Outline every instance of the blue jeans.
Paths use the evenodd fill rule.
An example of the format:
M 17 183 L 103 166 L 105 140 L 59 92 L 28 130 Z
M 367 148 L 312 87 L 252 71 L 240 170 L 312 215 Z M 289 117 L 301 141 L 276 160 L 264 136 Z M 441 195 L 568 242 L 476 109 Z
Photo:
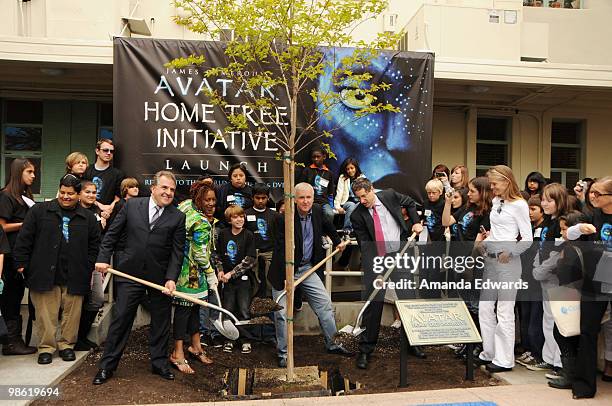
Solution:
M 348 201 L 342 205 L 342 207 L 345 211 L 345 215 L 344 220 L 343 229 L 347 230 L 352 230 L 352 225 L 350 219 L 350 217 L 353 212 L 357 206 L 359 204 L 349 201 Z
M 330 204 L 326 203 L 322 205 L 321 206 L 323 211 L 323 215 L 327 218 L 332 225 L 334 224 L 334 218 L 335 214 L 333 209 Z
M 332 341 L 337 331 L 332 305 L 331 299 L 318 275 L 314 272 L 300 284 L 304 295 L 312 309 L 318 318 L 322 330 L 324 335 L 325 345 L 328 350 L 338 347 Z M 286 306 L 286 295 L 278 302 L 283 308 L 282 310 L 275 312 L 275 321 L 278 358 L 286 358 L 287 354 L 287 342 L 286 329 L 287 317 L 285 308 Z M 294 275 L 294 279 L 298 279 L 302 274 L 312 268 L 311 263 L 300 267 Z M 273 289 L 272 292 L 274 300 L 283 292 Z

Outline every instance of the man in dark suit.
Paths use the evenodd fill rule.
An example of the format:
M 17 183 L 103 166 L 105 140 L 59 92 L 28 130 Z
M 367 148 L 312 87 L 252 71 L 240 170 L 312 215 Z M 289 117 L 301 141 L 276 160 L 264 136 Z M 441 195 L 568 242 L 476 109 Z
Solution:
M 412 225 L 411 231 L 418 234 L 424 229 L 420 223 L 414 200 L 391 189 L 375 192 L 372 184 L 367 178 L 359 178 L 354 181 L 352 185 L 353 194 L 361 201 L 351 216 L 351 221 L 361 252 L 362 267 L 364 271 L 364 283 L 366 296 L 369 296 L 374 288 L 373 283 L 378 275 L 372 271 L 375 256 L 393 255 L 401 249 L 400 244 L 408 239 L 410 232 L 408 225 L 401 212 L 401 208 L 405 207 Z M 383 307 L 385 290 L 381 289 L 364 313 L 363 322 L 366 328 L 365 332 L 361 334 L 359 347 L 360 351 L 357 360 L 357 367 L 363 369 L 367 368 L 369 358 L 375 347 L 378 338 Z M 421 358 L 425 356 L 418 347 L 411 347 L 413 354 Z
M 294 240 L 295 251 L 294 256 L 295 270 L 294 277 L 297 279 L 319 262 L 324 259 L 326 255 L 322 243 L 323 234 L 332 238 L 333 245 L 343 250 L 347 244 L 342 242 L 334 227 L 324 215 L 321 206 L 313 204 L 314 200 L 314 189 L 309 183 L 300 183 L 295 186 L 296 202 Z M 350 355 L 349 351 L 342 347 L 333 343 L 333 337 L 337 332 L 331 299 L 320 277 L 313 273 L 299 285 L 318 319 L 324 333 L 325 343 L 328 352 L 343 355 Z M 285 289 L 285 244 L 284 217 L 278 216 L 275 226 L 276 234 L 274 254 L 268 277 L 272 287 L 272 297 L 276 300 Z M 284 309 L 276 312 L 275 317 L 278 357 L 278 363 L 280 367 L 286 367 L 287 348 L 286 325 L 286 296 L 279 303 Z
M 100 368 L 93 382 L 94 385 L 102 384 L 108 380 L 116 369 L 128 339 L 138 306 L 147 293 L 150 298 L 151 328 L 149 341 L 152 367 L 152 372 L 168 380 L 175 379 L 168 366 L 168 349 L 171 312 L 171 292 L 175 290 L 175 282 L 178 276 L 182 262 L 185 239 L 185 215 L 172 205 L 176 186 L 176 180 L 173 174 L 167 171 L 161 171 L 155 174 L 150 197 L 129 199 L 119 213 L 103 239 L 95 269 L 103 273 L 107 271 L 113 251 L 123 232 L 127 233 L 127 243 L 122 255 L 117 260 L 116 268 L 121 271 L 160 285 L 165 285 L 165 294 L 124 278 L 117 278 L 114 311 L 105 346 L 105 350 L 99 364 Z

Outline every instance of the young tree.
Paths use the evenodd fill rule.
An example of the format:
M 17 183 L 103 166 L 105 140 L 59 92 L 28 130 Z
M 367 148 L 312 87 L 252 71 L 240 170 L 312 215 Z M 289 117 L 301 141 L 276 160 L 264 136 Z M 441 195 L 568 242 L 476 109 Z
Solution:
M 370 23 L 388 7 L 388 0 L 173 0 L 178 12 L 175 21 L 194 32 L 206 34 L 212 39 L 226 39 L 224 51 L 227 59 L 225 66 L 207 68 L 204 74 L 208 77 L 226 77 L 245 101 L 241 110 L 230 106 L 230 102 L 217 90 L 210 89 L 205 93 L 211 104 L 219 106 L 229 122 L 228 130 L 247 130 L 255 125 L 244 110 L 261 112 L 259 117 L 286 117 L 286 119 L 258 120 L 256 130 L 274 133 L 283 163 L 285 210 L 288 368 L 288 379 L 293 379 L 293 361 L 294 195 L 295 155 L 317 141 L 327 148 L 330 158 L 335 156 L 323 139 L 333 137 L 334 129 L 317 132 L 317 123 L 332 112 L 339 103 L 359 103 L 360 107 L 354 114 L 337 122 L 338 129 L 371 114 L 383 112 L 399 112 L 398 108 L 376 96 L 390 88 L 389 83 L 372 83 L 372 75 L 366 69 L 382 49 L 395 49 L 401 34 L 381 33 L 371 42 L 353 40 L 352 33 L 362 24 Z M 173 60 L 168 64 L 174 68 L 206 64 L 204 55 L 190 55 Z M 342 91 L 319 91 L 314 84 L 325 72 L 335 84 L 341 84 Z M 325 50 L 334 47 L 352 47 L 351 53 L 344 53 L 340 64 L 334 63 L 325 57 Z M 245 75 L 244 72 L 257 72 L 257 75 Z

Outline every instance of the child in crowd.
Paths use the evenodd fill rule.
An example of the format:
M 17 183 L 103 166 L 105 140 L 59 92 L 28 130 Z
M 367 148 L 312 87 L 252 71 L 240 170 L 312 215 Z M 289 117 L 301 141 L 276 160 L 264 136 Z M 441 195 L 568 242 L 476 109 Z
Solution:
M 97 348 L 97 344 L 91 341 L 87 338 L 92 325 L 100 309 L 104 303 L 103 282 L 104 278 L 102 274 L 94 270 L 92 273 L 91 284 L 91 290 L 89 294 L 85 296 L 83 301 L 77 339 L 75 346 L 75 350 L 80 351 L 87 351 L 93 348 Z M 92 181 L 82 181 L 79 196 L 80 203 L 82 207 L 93 212 L 98 222 L 101 232 L 105 229 L 106 221 L 101 215 L 100 209 L 95 205 L 97 192 L 97 187 Z
M 258 183 L 253 186 L 253 207 L 246 210 L 246 228 L 254 234 L 257 256 L 254 273 L 257 284 L 254 288 L 253 294 L 260 297 L 272 297 L 272 288 L 268 280 L 268 274 L 271 264 L 275 238 L 274 225 L 280 215 L 268 207 L 269 195 L 270 189 L 265 183 Z M 273 325 L 264 325 L 261 330 L 261 340 L 270 343 L 275 343 L 275 334 Z
M 314 202 L 321 205 L 324 214 L 333 225 L 334 211 L 331 206 L 330 201 L 331 194 L 335 189 L 333 177 L 329 169 L 325 164 L 327 157 L 327 152 L 320 146 L 316 146 L 311 149 L 311 164 L 303 169 L 300 174 L 296 178 L 296 184 L 303 182 L 311 184 L 314 189 Z
M 253 206 L 252 193 L 252 188 L 246 183 L 247 175 L 247 170 L 245 164 L 238 163 L 231 166 L 228 172 L 228 178 L 229 182 L 223 185 L 216 190 L 217 200 L 217 218 L 222 219 L 227 208 L 231 206 L 236 205 L 245 210 Z
M 251 298 L 251 287 L 252 269 L 255 264 L 256 253 L 255 246 L 255 240 L 252 232 L 244 228 L 245 222 L 245 212 L 239 205 L 235 204 L 225 209 L 225 219 L 230 226 L 222 230 L 219 235 L 216 247 L 218 280 L 223 283 L 223 307 L 232 313 L 240 320 L 246 320 L 250 319 L 249 310 Z M 233 352 L 235 342 L 228 340 L 223 347 L 223 352 Z M 242 345 L 242 353 L 251 353 L 251 344 L 243 338 Z M 241 337 L 250 336 L 249 332 L 241 328 Z
M 542 350 L 545 339 L 542 324 L 543 315 L 542 294 L 540 283 L 533 278 L 533 262 L 543 235 L 546 236 L 550 221 L 549 217 L 545 215 L 541 205 L 541 195 L 537 194 L 530 197 L 528 201 L 530 222 L 532 226 L 532 232 L 534 243 L 530 248 L 521 254 L 521 264 L 522 268 L 521 279 L 527 283 L 529 287 L 528 291 L 519 291 L 517 294 L 520 300 L 518 301 L 520 321 L 521 354 L 516 358 L 515 362 L 526 367 L 538 364 L 542 358 Z
M 429 240 L 434 243 L 424 249 L 425 255 L 435 257 L 442 256 L 445 248 L 441 242 L 444 241 L 444 233 L 445 229 L 442 225 L 442 215 L 445 203 L 445 199 L 443 197 L 444 187 L 442 183 L 439 179 L 432 179 L 427 182 L 425 187 L 427 194 L 427 199 L 423 205 L 423 225 L 425 226 L 429 236 Z M 421 270 L 421 277 L 429 282 L 438 282 L 442 279 L 440 271 L 436 266 L 432 266 Z M 421 295 L 426 298 L 440 298 L 440 289 L 427 289 Z
M 362 173 L 357 160 L 353 158 L 346 158 L 340 167 L 340 174 L 338 178 L 336 192 L 334 200 L 334 209 L 340 214 L 345 214 L 343 228 L 347 232 L 352 231 L 352 226 L 350 220 L 350 216 L 359 202 L 352 190 L 351 186 L 354 180 L 364 176 Z

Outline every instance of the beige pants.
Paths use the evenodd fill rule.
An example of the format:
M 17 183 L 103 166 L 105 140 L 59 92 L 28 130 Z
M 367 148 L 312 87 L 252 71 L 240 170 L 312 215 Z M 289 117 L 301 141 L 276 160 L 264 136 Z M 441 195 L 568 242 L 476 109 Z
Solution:
M 67 286 L 54 286 L 52 290 L 43 292 L 30 291 L 31 298 L 36 312 L 36 319 L 35 323 L 40 335 L 40 342 L 38 348 L 38 353 L 54 353 L 56 349 L 62 350 L 74 347 L 77 337 L 82 306 L 83 296 L 67 294 Z M 60 337 L 56 345 L 56 334 L 58 326 L 58 320 L 60 308 L 63 308 L 61 324 Z

